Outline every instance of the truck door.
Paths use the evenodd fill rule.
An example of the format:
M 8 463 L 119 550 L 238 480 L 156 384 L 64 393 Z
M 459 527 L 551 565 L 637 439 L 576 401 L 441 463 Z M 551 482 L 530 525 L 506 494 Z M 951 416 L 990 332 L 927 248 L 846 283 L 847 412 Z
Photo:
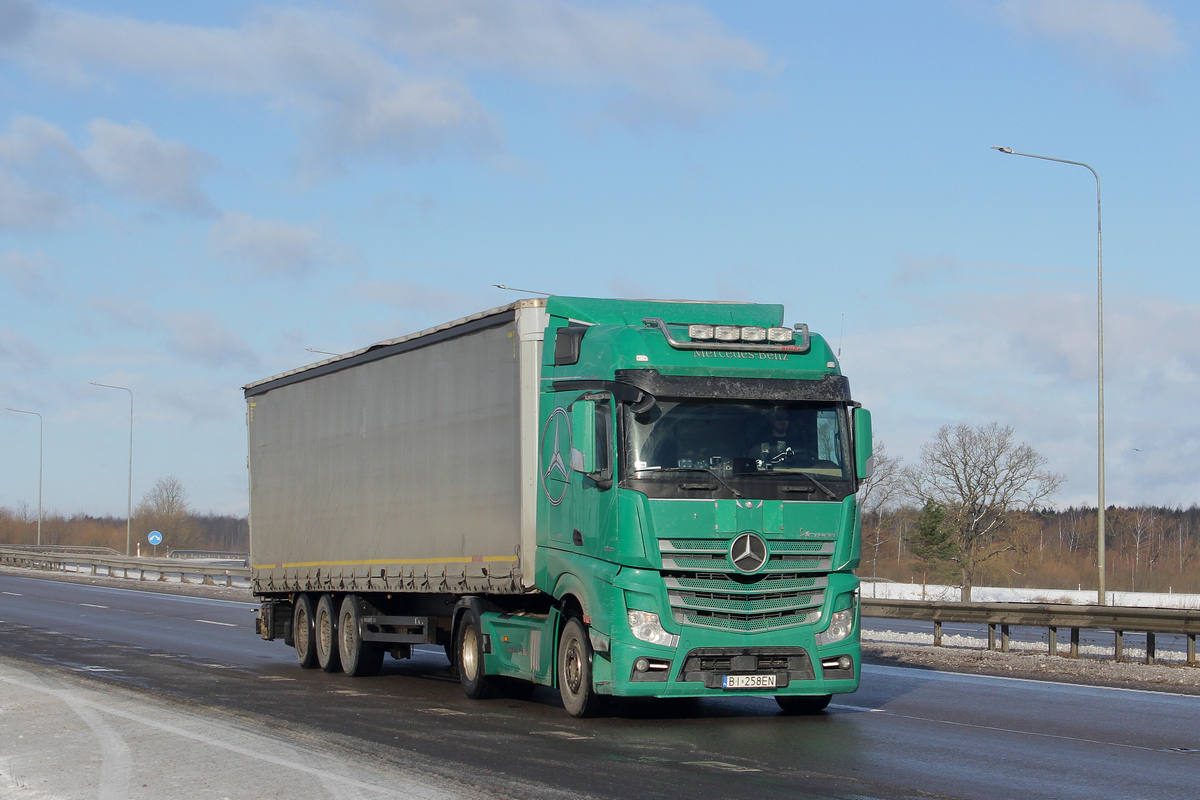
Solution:
M 611 396 L 606 393 L 588 393 L 578 399 L 591 401 L 594 407 L 595 444 L 593 470 L 588 472 L 572 470 L 572 492 L 575 496 L 571 511 L 572 523 L 572 547 L 589 556 L 611 561 L 615 558 L 616 495 L 614 484 L 616 450 L 614 408 Z

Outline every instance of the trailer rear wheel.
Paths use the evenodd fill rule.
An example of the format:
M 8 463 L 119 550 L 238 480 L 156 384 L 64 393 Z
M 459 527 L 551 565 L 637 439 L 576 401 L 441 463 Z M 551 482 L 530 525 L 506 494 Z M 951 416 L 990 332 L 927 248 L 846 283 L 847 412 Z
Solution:
M 586 627 L 579 618 L 573 617 L 566 622 L 561 636 L 558 652 L 557 669 L 560 694 L 566 711 L 576 717 L 594 716 L 602 711 L 605 700 L 595 693 L 592 678 L 592 668 L 593 652 Z
M 328 673 L 338 672 L 341 668 L 338 646 L 337 623 L 337 613 L 334 607 L 332 595 L 322 594 L 318 603 L 314 619 L 316 649 L 318 662 L 322 670 Z
M 375 676 L 380 670 L 385 652 L 377 642 L 364 642 L 361 637 L 361 628 L 360 624 L 361 610 L 359 598 L 353 594 L 345 596 L 341 604 L 338 625 L 339 654 L 344 672 L 351 677 Z
M 467 608 L 461 617 L 457 631 L 455 652 L 457 657 L 457 667 L 461 683 L 466 696 L 471 699 L 486 699 L 496 695 L 496 684 L 494 678 L 486 674 L 485 668 L 482 627 L 478 614 L 474 609 Z
M 785 715 L 807 715 L 819 713 L 825 709 L 832 699 L 832 695 L 803 696 L 791 695 L 777 695 L 775 699 Z
M 293 640 L 298 662 L 303 669 L 314 669 L 318 664 L 315 643 L 314 618 L 314 610 L 311 596 L 307 594 L 297 594 L 294 602 L 293 621 Z

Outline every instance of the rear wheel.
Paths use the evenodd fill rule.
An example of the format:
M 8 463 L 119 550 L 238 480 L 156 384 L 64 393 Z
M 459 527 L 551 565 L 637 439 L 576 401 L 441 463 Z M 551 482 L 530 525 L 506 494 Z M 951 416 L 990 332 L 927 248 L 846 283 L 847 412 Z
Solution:
M 348 676 L 359 677 L 376 675 L 381 668 L 384 652 L 379 643 L 363 641 L 361 637 L 361 605 L 357 595 L 348 595 L 342 600 L 337 626 L 340 658 L 343 669 Z
M 482 627 L 478 614 L 469 607 L 464 613 L 459 623 L 456 640 L 457 667 L 461 684 L 467 697 L 471 699 L 485 699 L 495 696 L 497 687 L 495 678 L 487 675 L 485 670 Z
M 322 594 L 318 603 L 314 618 L 314 626 L 317 661 L 322 670 L 328 673 L 340 671 L 341 665 L 338 648 L 337 621 L 337 612 L 334 607 L 332 595 Z
M 294 646 L 299 664 L 303 669 L 313 669 L 318 665 L 315 644 L 314 621 L 314 609 L 311 596 L 307 594 L 298 594 L 295 598 L 294 604 L 292 633 Z
M 777 695 L 775 699 L 785 715 L 809 715 L 822 712 L 831 702 L 832 695 L 807 696 L 785 695 Z
M 594 716 L 602 711 L 604 699 L 595 693 L 592 680 L 592 665 L 593 653 L 586 627 L 579 618 L 573 617 L 567 621 L 560 638 L 557 663 L 558 683 L 564 707 L 569 714 L 576 717 Z

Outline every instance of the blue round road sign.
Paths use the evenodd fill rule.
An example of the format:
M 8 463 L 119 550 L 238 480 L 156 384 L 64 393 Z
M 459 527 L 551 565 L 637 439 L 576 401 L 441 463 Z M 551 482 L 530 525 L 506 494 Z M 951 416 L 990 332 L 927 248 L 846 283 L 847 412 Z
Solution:
M 161 533 L 157 531 L 152 531 L 147 535 L 147 540 L 151 545 L 156 546 L 162 543 L 163 537 Z

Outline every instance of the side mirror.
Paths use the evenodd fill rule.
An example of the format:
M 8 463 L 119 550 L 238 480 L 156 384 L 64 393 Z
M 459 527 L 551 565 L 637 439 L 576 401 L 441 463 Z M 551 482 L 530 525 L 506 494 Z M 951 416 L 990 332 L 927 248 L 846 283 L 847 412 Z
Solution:
M 865 408 L 855 408 L 853 412 L 855 459 L 857 477 L 861 480 L 869 478 L 873 472 L 874 466 L 871 413 Z
M 578 400 L 571 407 L 572 434 L 571 439 L 571 470 L 588 474 L 595 472 L 596 466 L 596 427 L 595 420 L 596 416 L 595 401 L 587 400 Z

